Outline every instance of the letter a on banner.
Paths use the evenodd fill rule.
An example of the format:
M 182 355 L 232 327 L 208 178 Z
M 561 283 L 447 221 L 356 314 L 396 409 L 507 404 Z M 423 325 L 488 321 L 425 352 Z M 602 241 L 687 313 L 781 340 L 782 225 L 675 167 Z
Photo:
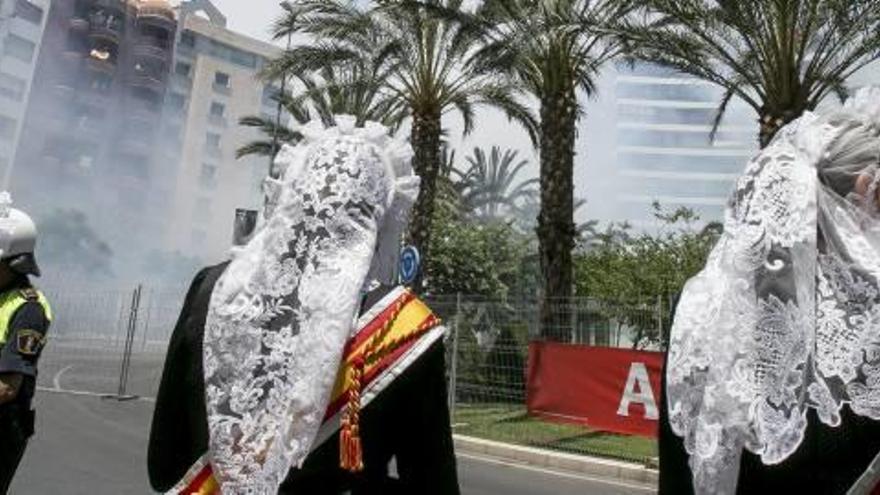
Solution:
M 648 372 L 644 363 L 638 362 L 633 362 L 630 367 L 626 383 L 621 398 L 618 409 L 617 414 L 621 416 L 629 416 L 629 409 L 631 404 L 635 403 L 644 405 L 646 419 L 655 420 L 659 418 L 658 410 L 652 389 L 650 384 Z

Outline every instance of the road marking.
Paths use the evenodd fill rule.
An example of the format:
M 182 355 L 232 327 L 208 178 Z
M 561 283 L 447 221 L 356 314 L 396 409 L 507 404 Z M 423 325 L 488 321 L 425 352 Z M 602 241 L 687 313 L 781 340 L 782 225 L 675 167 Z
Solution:
M 116 398 L 117 396 L 111 393 L 64 389 L 52 387 L 37 386 L 36 389 L 39 391 L 70 395 L 79 396 L 85 396 L 101 398 Z M 128 400 L 147 402 L 155 404 L 156 400 L 154 397 L 149 397 L 131 396 Z
M 469 454 L 457 453 L 456 456 L 464 459 L 505 466 L 565 478 L 600 483 L 614 486 L 627 488 L 646 492 L 655 493 L 657 489 L 647 486 L 621 482 L 595 477 L 585 475 L 570 473 L 533 466 L 519 464 L 489 457 L 478 456 Z
M 62 390 L 60 383 L 60 379 L 63 374 L 73 368 L 73 365 L 68 365 L 57 372 L 53 378 L 53 385 L 55 390 Z
M 38 386 L 36 390 L 47 392 L 81 396 L 102 397 L 109 394 L 86 391 L 74 390 L 67 390 L 63 389 Z

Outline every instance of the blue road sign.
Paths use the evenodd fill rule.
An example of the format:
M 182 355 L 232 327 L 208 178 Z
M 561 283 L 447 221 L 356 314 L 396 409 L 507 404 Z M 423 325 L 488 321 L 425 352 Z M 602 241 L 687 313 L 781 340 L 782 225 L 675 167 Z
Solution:
M 420 267 L 420 256 L 416 246 L 405 246 L 401 252 L 399 269 L 401 284 L 410 284 L 417 278 Z

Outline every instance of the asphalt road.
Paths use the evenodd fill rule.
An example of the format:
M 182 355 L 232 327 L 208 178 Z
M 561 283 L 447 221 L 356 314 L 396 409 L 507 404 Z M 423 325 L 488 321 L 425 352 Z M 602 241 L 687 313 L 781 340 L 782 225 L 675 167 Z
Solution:
M 36 399 L 38 433 L 31 443 L 10 492 L 14 495 L 45 495 L 49 494 L 96 495 L 143 494 L 150 493 L 146 472 L 146 447 L 152 403 L 145 401 L 120 402 L 92 396 L 82 396 L 42 391 Z M 653 493 L 652 488 L 571 474 L 518 466 L 496 460 L 459 454 L 459 472 L 463 495 L 638 495 Z

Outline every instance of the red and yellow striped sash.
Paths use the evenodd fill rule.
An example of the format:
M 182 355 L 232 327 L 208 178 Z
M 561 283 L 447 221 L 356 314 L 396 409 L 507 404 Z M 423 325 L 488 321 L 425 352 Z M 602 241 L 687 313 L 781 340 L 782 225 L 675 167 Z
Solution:
M 340 467 L 355 472 L 363 469 L 359 431 L 359 415 L 361 404 L 361 393 L 392 367 L 430 331 L 440 324 L 440 320 L 426 305 L 407 289 L 398 289 L 381 302 L 386 305 L 351 338 L 344 349 L 343 358 L 322 428 L 342 429 L 340 436 Z M 204 456 L 190 471 L 181 483 L 184 488 L 170 492 L 182 495 L 216 495 L 221 492 L 210 465 Z M 333 419 L 338 417 L 341 421 L 338 426 Z

